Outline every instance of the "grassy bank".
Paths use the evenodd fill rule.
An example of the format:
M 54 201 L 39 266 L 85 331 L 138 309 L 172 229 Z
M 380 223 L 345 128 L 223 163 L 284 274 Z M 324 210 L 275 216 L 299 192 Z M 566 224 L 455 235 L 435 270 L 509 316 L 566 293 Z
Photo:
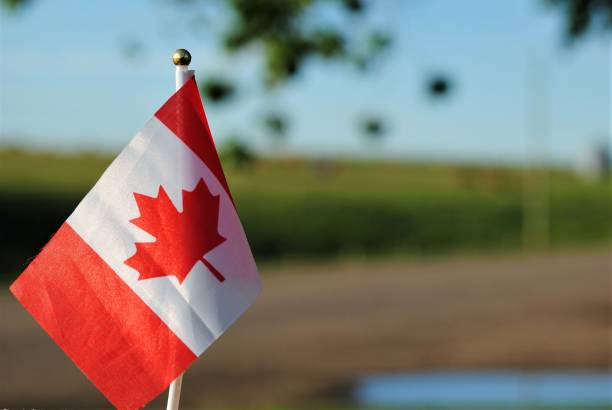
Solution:
M 521 247 L 523 240 L 523 173 L 519 169 L 433 164 L 381 163 L 358 161 L 333 161 L 277 160 L 259 160 L 253 167 L 242 170 L 227 170 L 229 183 L 256 257 L 260 260 L 292 257 L 305 258 L 367 253 L 424 253 Z M 68 215 L 110 162 L 111 158 L 92 154 L 70 155 L 42 154 L 0 150 L 0 213 L 4 227 L 1 233 L 0 270 L 12 275 L 21 269 L 27 258 L 35 254 Z M 549 241 L 552 246 L 601 242 L 610 239 L 610 210 L 609 181 L 584 182 L 567 170 L 553 170 L 548 177 Z

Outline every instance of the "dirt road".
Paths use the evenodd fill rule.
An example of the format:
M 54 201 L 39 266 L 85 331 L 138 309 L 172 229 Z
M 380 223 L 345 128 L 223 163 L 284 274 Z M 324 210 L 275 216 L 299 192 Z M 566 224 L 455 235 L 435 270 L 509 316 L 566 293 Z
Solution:
M 451 257 L 444 260 L 331 264 L 272 269 L 264 274 L 264 292 L 254 307 L 196 362 L 185 376 L 183 404 L 193 407 L 203 404 L 228 404 L 296 402 L 332 394 L 362 374 L 400 370 L 490 367 L 559 368 L 607 367 L 612 333 L 610 318 L 610 249 L 599 249 L 531 255 L 476 257 Z M 4 376 L 0 386 L 0 407 L 104 407 L 108 404 L 11 296 L 6 290 L 0 293 L 1 328 L 0 343 L 0 363 Z M 164 405 L 163 397 L 154 404 Z

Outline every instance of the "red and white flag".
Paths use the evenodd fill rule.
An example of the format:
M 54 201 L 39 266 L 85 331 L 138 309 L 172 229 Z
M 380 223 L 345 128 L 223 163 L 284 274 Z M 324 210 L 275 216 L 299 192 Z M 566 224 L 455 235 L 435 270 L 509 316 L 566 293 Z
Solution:
M 120 408 L 137 408 L 143 406 L 163 391 L 179 375 L 244 312 L 260 292 L 260 282 L 256 266 L 229 191 L 206 119 L 196 83 L 193 76 L 162 106 L 112 163 L 92 189 L 28 267 L 11 286 L 11 291 L 43 328 L 108 399 L 111 403 Z

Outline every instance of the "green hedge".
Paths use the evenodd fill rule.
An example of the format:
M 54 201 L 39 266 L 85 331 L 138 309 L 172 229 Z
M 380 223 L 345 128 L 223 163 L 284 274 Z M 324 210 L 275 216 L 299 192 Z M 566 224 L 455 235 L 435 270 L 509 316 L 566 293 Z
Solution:
M 339 255 L 389 253 L 417 254 L 467 250 L 519 248 L 523 241 L 523 195 L 520 170 L 441 165 L 386 164 L 343 162 L 318 166 L 306 161 L 265 161 L 246 171 L 228 171 L 228 178 L 238 210 L 256 258 L 260 261 L 282 258 L 334 257 Z M 20 156 L 20 160 L 2 164 L 14 175 L 0 174 L 0 217 L 3 223 L 0 233 L 0 272 L 12 276 L 20 271 L 64 221 L 107 164 L 106 159 L 99 159 L 91 172 L 91 160 L 45 158 L 50 172 L 34 173 L 18 172 L 21 167 L 44 167 Z M 549 189 L 550 244 L 555 245 L 602 242 L 610 239 L 610 182 L 582 183 L 565 170 L 551 173 Z

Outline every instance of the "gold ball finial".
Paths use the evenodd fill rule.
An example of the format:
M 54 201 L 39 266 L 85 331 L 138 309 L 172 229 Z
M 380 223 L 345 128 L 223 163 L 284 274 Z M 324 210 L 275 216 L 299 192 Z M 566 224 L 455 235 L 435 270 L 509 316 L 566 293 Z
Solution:
M 190 64 L 191 60 L 191 54 L 185 49 L 178 49 L 173 53 L 172 57 L 174 65 L 188 66 Z

